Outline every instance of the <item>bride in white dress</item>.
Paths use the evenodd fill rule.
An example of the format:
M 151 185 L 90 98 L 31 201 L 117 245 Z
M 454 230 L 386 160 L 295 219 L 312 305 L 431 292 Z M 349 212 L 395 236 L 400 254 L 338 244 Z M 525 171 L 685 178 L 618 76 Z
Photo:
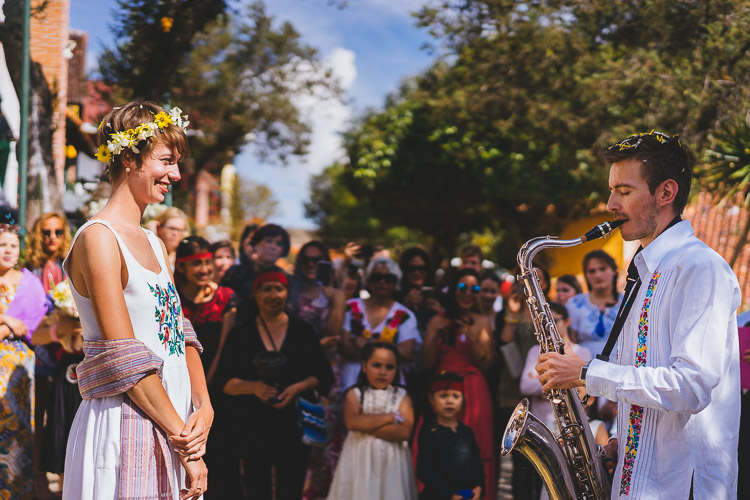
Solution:
M 345 395 L 344 420 L 349 432 L 343 446 L 327 500 L 412 500 L 418 498 L 408 443 L 414 420 L 412 403 L 404 388 L 391 385 L 398 371 L 398 352 L 395 346 L 389 343 L 376 342 L 365 345 L 362 351 L 362 369 L 357 382 Z
M 181 178 L 177 163 L 187 154 L 186 123 L 177 107 L 168 113 L 153 103 L 132 102 L 107 114 L 99 130 L 100 149 L 97 158 L 107 163 L 112 184 L 112 192 L 107 205 L 78 231 L 70 252 L 64 263 L 79 312 L 84 339 L 105 349 L 128 341 L 161 368 L 146 372 L 122 393 L 84 399 L 76 415 L 69 437 L 66 455 L 63 499 L 119 499 L 125 490 L 143 492 L 132 498 L 166 498 L 165 491 L 173 498 L 199 498 L 206 489 L 207 472 L 202 457 L 213 416 L 198 350 L 185 342 L 180 302 L 175 290 L 163 243 L 153 233 L 141 228 L 141 217 L 147 204 L 163 202 L 170 185 Z M 152 449 L 132 451 L 144 434 L 132 438 L 133 421 L 123 421 L 129 401 L 136 405 L 137 421 L 146 422 L 164 445 L 162 455 Z M 126 379 L 132 375 L 127 359 L 118 360 L 117 367 L 109 370 L 107 383 L 116 386 L 120 378 Z M 128 456 L 136 456 L 135 464 L 124 462 Z M 147 470 L 146 463 L 156 463 L 155 468 Z M 82 394 L 85 385 L 79 368 Z

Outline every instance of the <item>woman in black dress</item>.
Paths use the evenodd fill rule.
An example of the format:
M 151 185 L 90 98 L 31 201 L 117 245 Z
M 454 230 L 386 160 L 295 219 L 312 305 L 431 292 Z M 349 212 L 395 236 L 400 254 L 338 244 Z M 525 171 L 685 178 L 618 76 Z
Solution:
M 276 500 L 297 499 L 301 497 L 310 448 L 301 442 L 302 434 L 295 402 L 300 395 L 310 397 L 315 389 L 324 394 L 328 392 L 333 378 L 331 367 L 316 334 L 310 325 L 287 314 L 288 279 L 283 271 L 275 265 L 259 269 L 254 279 L 251 307 L 240 306 L 237 323 L 230 333 L 220 359 L 214 384 L 224 392 L 230 431 L 244 467 L 244 485 L 250 499 L 272 499 L 272 467 L 275 471 Z

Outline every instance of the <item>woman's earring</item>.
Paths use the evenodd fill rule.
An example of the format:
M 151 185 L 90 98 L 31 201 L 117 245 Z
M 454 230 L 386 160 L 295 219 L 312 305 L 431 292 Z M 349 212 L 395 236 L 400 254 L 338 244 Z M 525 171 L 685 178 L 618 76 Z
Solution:
M 129 173 L 131 171 L 130 167 L 126 167 L 125 170 L 126 173 Z

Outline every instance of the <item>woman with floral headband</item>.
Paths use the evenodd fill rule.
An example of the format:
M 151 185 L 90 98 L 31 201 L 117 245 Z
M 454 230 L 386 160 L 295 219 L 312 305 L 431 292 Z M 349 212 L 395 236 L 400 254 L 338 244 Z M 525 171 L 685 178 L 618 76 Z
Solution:
M 63 497 L 70 500 L 127 498 L 196 499 L 206 490 L 207 471 L 202 458 L 213 415 L 200 358 L 200 346 L 190 323 L 183 318 L 180 301 L 174 286 L 164 243 L 139 225 L 146 205 L 163 202 L 171 184 L 181 179 L 178 164 L 189 153 L 185 129 L 188 123 L 178 107 L 167 112 L 151 102 L 132 102 L 108 112 L 99 128 L 97 158 L 106 163 L 113 188 L 106 206 L 78 231 L 64 263 L 81 320 L 85 358 L 77 368 L 80 393 L 83 397 L 68 439 Z
M 175 282 L 185 317 L 190 320 L 204 351 L 201 358 L 209 384 L 217 368 L 218 360 L 222 346 L 230 329 L 234 326 L 237 301 L 234 291 L 230 288 L 218 285 L 212 280 L 213 256 L 210 244 L 201 236 L 189 236 L 181 241 L 176 248 Z
M 355 298 L 348 300 L 341 341 L 341 350 L 343 357 L 341 364 L 341 387 L 346 388 L 354 384 L 360 371 L 362 350 L 367 343 L 375 341 L 387 342 L 397 344 L 401 361 L 412 361 L 420 338 L 414 313 L 393 298 L 402 275 L 400 268 L 394 261 L 386 257 L 378 257 L 370 261 L 365 273 L 365 285 L 370 295 L 368 299 Z M 403 374 L 399 374 L 399 383 L 403 383 Z
M 31 337 L 47 311 L 46 297 L 41 282 L 27 269 L 17 270 L 19 255 L 19 229 L 10 213 L 0 214 L 0 498 L 27 500 L 35 499 L 33 475 L 34 389 L 34 371 L 35 357 L 31 345 Z

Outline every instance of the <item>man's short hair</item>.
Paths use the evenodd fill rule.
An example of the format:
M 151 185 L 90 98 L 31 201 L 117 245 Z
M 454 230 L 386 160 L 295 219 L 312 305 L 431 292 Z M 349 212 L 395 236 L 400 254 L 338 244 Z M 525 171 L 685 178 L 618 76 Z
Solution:
M 651 194 L 655 193 L 657 187 L 667 179 L 672 179 L 677 183 L 678 189 L 674 202 L 674 208 L 677 215 L 681 214 L 687 203 L 691 184 L 694 159 L 691 153 L 679 140 L 677 135 L 670 137 L 664 133 L 653 131 L 633 135 L 609 147 L 603 154 L 605 161 L 613 163 L 631 159 L 641 162 L 643 175 L 647 183 Z
M 459 252 L 459 256 L 463 259 L 474 256 L 478 256 L 481 260 L 483 256 L 482 249 L 477 245 L 471 244 L 467 244 L 462 246 Z

